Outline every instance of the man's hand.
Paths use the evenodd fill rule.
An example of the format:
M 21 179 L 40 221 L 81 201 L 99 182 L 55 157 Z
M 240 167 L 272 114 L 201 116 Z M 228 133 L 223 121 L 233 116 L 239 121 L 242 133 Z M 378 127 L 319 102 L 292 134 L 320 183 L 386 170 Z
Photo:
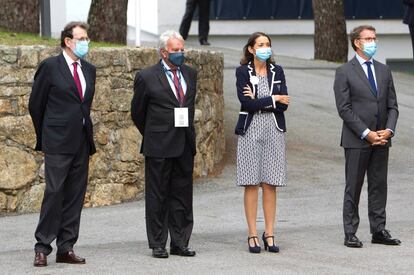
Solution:
M 392 136 L 392 132 L 388 129 L 384 130 L 381 130 L 377 131 L 378 137 L 379 135 L 382 139 L 386 139 L 386 140 L 388 139 Z
M 380 130 L 376 132 L 379 137 L 380 137 L 380 141 L 372 144 L 373 145 L 384 145 L 388 143 L 388 139 L 392 136 L 392 132 L 391 131 L 387 129 L 388 130 Z
M 383 133 L 383 131 L 389 132 L 388 130 L 385 130 L 376 132 L 372 131 L 371 130 L 365 138 L 372 146 L 376 146 L 380 145 L 381 146 L 387 144 L 388 142 L 387 138 L 383 138 L 385 137 L 389 137 L 390 135 L 390 133 Z M 381 135 L 378 133 L 381 132 Z
M 370 144 L 374 146 L 377 145 L 381 145 L 382 141 L 381 137 L 379 136 L 377 132 L 371 131 L 370 131 L 365 138 Z

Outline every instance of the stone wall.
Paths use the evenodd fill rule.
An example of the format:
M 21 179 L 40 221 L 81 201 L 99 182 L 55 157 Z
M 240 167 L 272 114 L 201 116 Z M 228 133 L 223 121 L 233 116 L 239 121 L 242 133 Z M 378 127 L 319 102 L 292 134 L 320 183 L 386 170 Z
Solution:
M 87 57 L 97 68 L 96 92 L 93 104 L 92 118 L 94 123 L 94 134 L 98 152 L 90 159 L 89 183 L 84 205 L 90 207 L 114 204 L 137 198 L 142 194 L 144 183 L 143 156 L 138 153 L 141 137 L 131 120 L 129 110 L 133 92 L 133 80 L 136 71 L 159 61 L 156 49 L 124 47 L 120 48 L 94 48 Z M 61 49 L 41 46 L 22 46 L 16 47 L 0 46 L 0 212 L 30 212 L 39 210 L 45 185 L 44 174 L 43 153 L 33 151 L 35 140 L 35 134 L 28 111 L 28 101 L 35 71 L 40 61 L 48 57 L 59 53 Z M 195 124 L 197 135 L 197 146 L 198 152 L 195 159 L 194 177 L 206 177 L 220 172 L 224 153 L 224 135 L 223 120 L 224 110 L 223 87 L 223 56 L 219 52 L 191 50 L 187 54 L 187 62 L 198 71 L 198 88 L 196 102 Z

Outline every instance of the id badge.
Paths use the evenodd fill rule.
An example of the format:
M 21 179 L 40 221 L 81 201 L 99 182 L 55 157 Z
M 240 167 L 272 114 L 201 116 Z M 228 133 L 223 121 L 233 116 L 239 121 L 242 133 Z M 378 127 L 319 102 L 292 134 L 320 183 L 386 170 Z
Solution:
M 175 127 L 187 127 L 189 126 L 188 109 L 189 108 L 174 108 L 174 113 Z

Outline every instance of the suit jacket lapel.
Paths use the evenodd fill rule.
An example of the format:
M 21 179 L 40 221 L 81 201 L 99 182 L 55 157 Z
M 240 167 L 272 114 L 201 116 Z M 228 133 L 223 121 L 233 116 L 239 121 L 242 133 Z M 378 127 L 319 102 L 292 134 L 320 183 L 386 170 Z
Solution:
M 64 78 L 70 86 L 71 87 L 70 92 L 71 92 L 80 100 L 79 94 L 73 77 L 71 72 L 65 59 L 62 53 L 58 57 L 58 61 L 59 65 L 58 66 L 60 71 Z
M 85 79 L 86 85 L 86 87 L 84 95 L 84 100 L 88 97 L 92 96 L 91 95 L 91 81 L 89 72 L 86 67 L 85 67 L 83 63 L 81 66 L 80 66 Z
M 366 85 L 368 89 L 369 89 L 373 96 L 377 96 L 375 95 L 375 91 L 373 91 L 371 86 L 365 73 L 361 65 L 356 57 L 355 56 L 352 60 L 352 64 L 354 69 L 356 73 Z
M 163 67 L 160 62 L 157 67 L 157 75 L 164 90 L 170 91 L 168 93 L 168 94 L 170 98 L 171 99 L 177 104 L 175 105 L 179 105 L 179 103 L 174 91 L 172 90 Z
M 185 99 L 191 95 L 193 93 L 191 80 L 189 75 L 188 72 L 184 66 L 181 66 L 181 72 L 183 76 L 184 81 L 186 82 L 187 88 L 184 99 L 184 103 L 185 105 L 186 101 Z
M 272 64 L 270 64 L 268 69 L 267 72 L 268 82 L 270 95 L 272 95 L 273 91 L 273 87 L 274 85 L 276 72 L 274 70 L 275 66 Z
M 255 69 L 252 63 L 254 62 L 250 61 L 247 66 L 249 75 L 249 82 L 252 86 L 252 91 L 254 95 L 255 98 L 257 98 L 257 92 L 258 84 L 253 84 L 252 81 L 252 77 L 256 77 L 254 78 L 258 79 L 256 75 Z
M 374 69 L 375 73 L 376 84 L 377 88 L 377 96 L 378 98 L 381 94 L 381 90 L 380 85 L 382 82 L 383 76 L 382 71 L 376 60 L 373 60 Z

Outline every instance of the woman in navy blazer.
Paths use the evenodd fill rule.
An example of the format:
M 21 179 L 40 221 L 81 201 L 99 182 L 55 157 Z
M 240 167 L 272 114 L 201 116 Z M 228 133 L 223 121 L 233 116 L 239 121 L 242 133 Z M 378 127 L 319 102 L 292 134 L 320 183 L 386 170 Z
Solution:
M 260 253 L 261 249 L 257 234 L 256 223 L 259 186 L 263 191 L 263 207 L 265 222 L 265 230 L 262 236 L 265 249 L 272 253 L 280 251 L 274 240 L 273 230 L 275 221 L 276 205 L 276 186 L 286 186 L 285 138 L 286 126 L 284 113 L 287 109 L 289 101 L 284 73 L 282 67 L 276 65 L 272 57 L 271 40 L 269 36 L 261 32 L 257 32 L 252 34 L 243 50 L 244 55 L 236 72 L 236 79 L 237 93 L 241 106 L 235 133 L 239 135 L 237 151 L 237 186 L 245 186 L 244 199 L 244 206 L 249 231 L 248 244 L 250 253 Z

